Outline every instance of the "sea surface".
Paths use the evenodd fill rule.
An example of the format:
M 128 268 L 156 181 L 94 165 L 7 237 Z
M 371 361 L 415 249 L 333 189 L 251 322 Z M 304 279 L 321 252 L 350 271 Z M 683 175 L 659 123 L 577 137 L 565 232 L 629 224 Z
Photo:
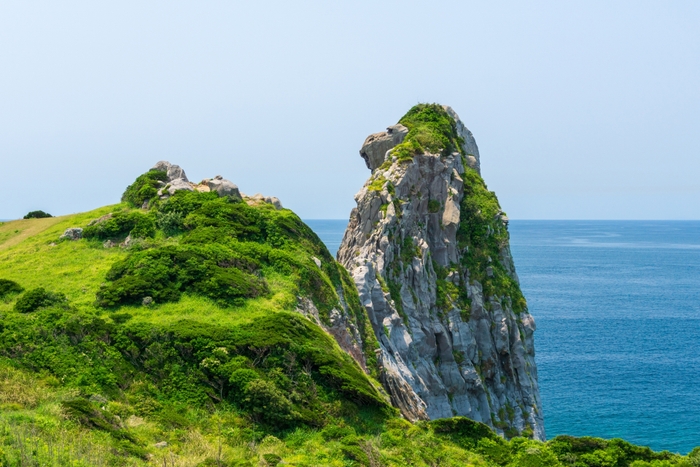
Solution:
M 537 324 L 535 339 L 540 389 L 548 439 L 560 434 L 609 438 L 619 437 L 633 443 L 684 454 L 700 444 L 700 221 L 522 221 L 512 220 L 509 225 L 512 251 L 523 292 Z M 347 222 L 340 220 L 306 220 L 333 253 L 337 251 Z

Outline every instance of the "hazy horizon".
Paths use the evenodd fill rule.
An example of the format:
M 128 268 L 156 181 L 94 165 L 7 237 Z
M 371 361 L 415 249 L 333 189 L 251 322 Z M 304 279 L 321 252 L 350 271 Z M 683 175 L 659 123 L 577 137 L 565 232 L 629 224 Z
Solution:
M 525 220 L 645 220 L 700 219 L 700 85 L 700 3 L 690 1 L 552 2 L 443 2 L 436 6 L 414 1 L 360 2 L 333 5 L 323 2 L 245 4 L 216 1 L 200 4 L 125 1 L 118 4 L 32 2 L 0 4 L 0 159 L 4 183 L 0 184 L 0 218 L 18 218 L 39 208 L 58 216 L 116 203 L 127 185 L 161 159 L 181 165 L 193 181 L 220 174 L 236 183 L 244 193 L 275 196 L 305 219 L 347 219 L 356 194 L 370 174 L 357 152 L 366 136 L 395 123 L 413 104 L 433 101 L 453 106 L 479 144 L 483 177 L 511 218 Z

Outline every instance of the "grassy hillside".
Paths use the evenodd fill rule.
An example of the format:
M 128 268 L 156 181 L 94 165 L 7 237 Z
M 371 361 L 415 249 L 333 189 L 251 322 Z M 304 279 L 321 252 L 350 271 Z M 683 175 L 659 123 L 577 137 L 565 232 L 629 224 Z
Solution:
M 376 342 L 349 275 L 333 259 L 315 234 L 293 213 L 263 203 L 249 207 L 245 202 L 211 193 L 179 192 L 167 201 L 152 199 L 150 211 L 135 208 L 152 195 L 153 174 L 145 174 L 128 191 L 123 203 L 72 216 L 14 221 L 0 225 L 0 466 L 249 466 L 260 465 L 331 466 L 596 465 L 700 465 L 700 455 L 688 458 L 637 447 L 619 440 L 558 438 L 545 444 L 519 437 L 507 443 L 483 425 L 460 418 L 413 425 L 401 419 L 390 405 L 376 379 L 379 370 L 373 357 Z M 300 296 L 312 300 L 325 323 L 333 309 L 343 309 L 361 331 L 369 371 L 363 371 L 322 328 L 295 311 Z M 85 239 L 58 240 L 69 227 L 83 227 Z

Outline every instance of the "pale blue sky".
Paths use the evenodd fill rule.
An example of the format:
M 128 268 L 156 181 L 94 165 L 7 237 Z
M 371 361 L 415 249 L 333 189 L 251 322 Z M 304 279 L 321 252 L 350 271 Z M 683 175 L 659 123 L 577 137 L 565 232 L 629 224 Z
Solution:
M 474 134 L 481 150 L 483 175 L 512 219 L 700 219 L 700 1 L 421 2 L 417 1 L 214 2 L 1 2 L 0 16 L 0 218 L 18 218 L 30 210 L 43 209 L 57 215 L 81 211 L 116 202 L 132 180 L 162 158 L 181 165 L 193 180 L 220 174 L 238 184 L 244 193 L 274 195 L 304 218 L 347 218 L 355 195 L 369 174 L 357 152 L 366 136 L 394 123 L 418 101 L 451 104 Z

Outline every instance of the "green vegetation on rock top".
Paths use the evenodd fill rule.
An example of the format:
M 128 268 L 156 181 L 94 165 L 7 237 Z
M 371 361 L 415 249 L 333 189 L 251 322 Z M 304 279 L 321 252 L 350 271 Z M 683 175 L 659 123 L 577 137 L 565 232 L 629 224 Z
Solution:
M 414 155 L 426 153 L 447 155 L 456 152 L 463 153 L 462 146 L 463 142 L 458 135 L 455 122 L 443 107 L 437 104 L 418 104 L 412 108 L 400 119 L 399 123 L 407 127 L 409 131 L 402 143 L 393 148 L 391 154 L 401 160 L 410 160 Z

